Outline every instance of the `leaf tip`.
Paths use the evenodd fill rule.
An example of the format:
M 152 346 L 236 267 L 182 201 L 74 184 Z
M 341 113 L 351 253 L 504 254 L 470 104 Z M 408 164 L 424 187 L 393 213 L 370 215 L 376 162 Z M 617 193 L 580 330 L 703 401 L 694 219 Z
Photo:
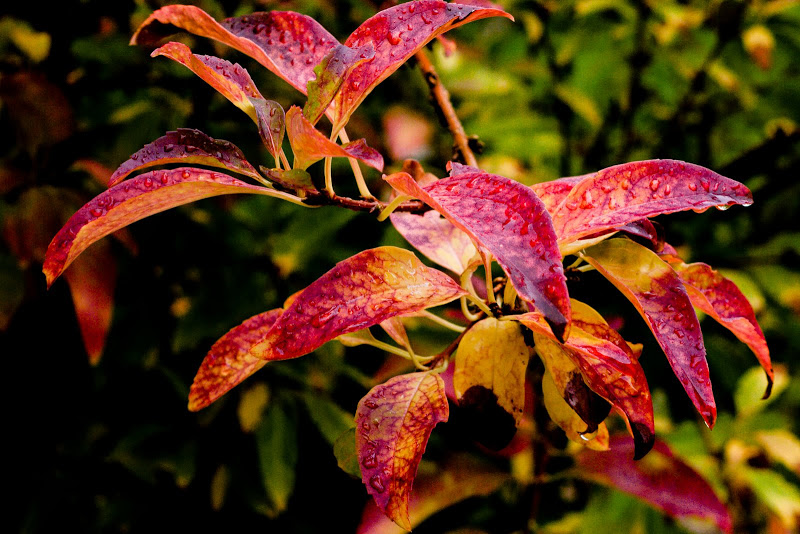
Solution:
M 655 436 L 652 430 L 648 426 L 641 423 L 634 423 L 630 425 L 634 441 L 634 460 L 639 460 L 649 453 L 653 447 L 655 442 Z
M 771 366 L 769 369 L 765 369 L 765 372 L 767 380 L 767 384 L 763 395 L 762 400 L 768 399 L 771 395 L 773 387 L 774 381 L 773 373 Z

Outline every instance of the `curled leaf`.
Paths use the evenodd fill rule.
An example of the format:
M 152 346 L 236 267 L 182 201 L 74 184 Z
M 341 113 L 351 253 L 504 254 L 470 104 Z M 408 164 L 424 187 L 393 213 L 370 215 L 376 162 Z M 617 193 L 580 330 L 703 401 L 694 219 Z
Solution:
M 488 427 L 488 437 L 481 436 L 481 443 L 494 450 L 502 449 L 511 440 L 521 420 L 525 401 L 525 374 L 532 351 L 525 342 L 520 325 L 512 321 L 503 321 L 490 317 L 482 320 L 471 327 L 463 337 L 457 349 L 453 382 L 456 396 L 460 406 L 468 411 L 475 427 Z
M 274 11 L 266 13 L 261 12 L 239 17 L 228 18 L 219 23 L 199 7 L 184 5 L 169 5 L 156 10 L 140 26 L 131 39 L 131 44 L 155 45 L 165 37 L 175 33 L 176 27 L 194 34 L 219 41 L 253 58 L 301 92 L 305 94 L 308 82 L 314 78 L 313 69 L 332 48 L 338 44 L 337 40 L 314 19 L 298 13 Z
M 448 420 L 449 408 L 441 377 L 431 373 L 414 373 L 395 377 L 371 390 L 359 403 L 356 413 L 356 448 L 362 473 L 362 480 L 379 509 L 400 526 L 407 530 L 411 528 L 408 512 L 410 494 L 417 469 L 431 432 L 435 425 Z
M 254 356 L 250 352 L 251 347 L 263 338 L 282 312 L 282 309 L 275 309 L 257 315 L 248 319 L 228 332 L 213 345 L 204 359 L 190 387 L 188 410 L 197 411 L 209 405 L 264 366 L 267 362 Z
M 464 166 L 456 166 L 451 176 L 422 188 L 406 173 L 402 172 L 383 178 L 400 192 L 418 198 L 443 215 L 458 228 L 464 231 L 480 246 L 491 252 L 508 276 L 521 298 L 529 302 L 544 315 L 558 337 L 564 339 L 569 322 L 570 313 L 566 281 L 552 223 L 542 203 L 530 188 L 509 179 Z
M 555 229 L 560 243 L 568 243 L 588 235 L 619 227 L 643 218 L 690 209 L 699 212 L 714 206 L 722 208 L 736 204 L 752 205 L 752 195 L 744 185 L 700 166 L 673 160 L 650 160 L 623 164 L 603 169 L 576 183 L 552 214 Z
M 755 314 L 748 300 L 735 284 L 704 263 L 686 264 L 678 260 L 674 261 L 668 260 L 683 282 L 692 304 L 710 316 L 733 333 L 740 340 L 750 347 L 767 375 L 768 384 L 763 398 L 769 397 L 774 379 L 774 375 L 769 352 L 764 335 L 756 319 Z
M 640 499 L 658 508 L 671 517 L 682 518 L 698 517 L 713 522 L 725 532 L 732 532 L 732 519 L 727 509 L 701 475 L 674 455 L 665 443 L 657 441 L 650 455 L 636 463 L 631 459 L 634 445 L 630 438 L 623 436 L 612 436 L 610 443 L 610 450 L 605 452 L 584 449 L 576 456 L 577 474 L 583 478 L 617 489 Z
M 409 251 L 393 247 L 380 247 L 364 251 L 343 261 L 296 296 L 263 340 L 252 349 L 253 355 L 266 360 L 280 360 L 298 357 L 308 353 L 334 338 L 378 324 L 390 318 L 450 302 L 464 294 L 464 290 L 449 277 L 439 271 L 425 266 Z
M 222 168 L 258 179 L 260 175 L 245 158 L 240 149 L 228 141 L 214 139 L 198 130 L 190 129 L 180 129 L 171 132 L 148 144 L 134 154 L 113 173 L 109 182 L 109 186 L 115 185 L 124 179 L 133 172 L 154 166 L 175 163 L 200 164 Z
M 282 150 L 282 145 L 285 133 L 285 113 L 281 105 L 274 101 L 262 99 L 253 99 L 252 101 L 257 117 L 257 123 L 262 141 L 270 154 L 277 159 Z
M 620 290 L 636 308 L 645 320 L 668 359 L 675 374 L 708 426 L 713 427 L 716 417 L 716 407 L 711 386 L 705 349 L 699 323 L 692 304 L 681 280 L 674 270 L 653 252 L 635 242 L 624 239 L 611 239 L 588 249 L 585 259 Z
M 53 239 L 48 247 L 43 268 L 49 286 L 77 256 L 93 243 L 107 235 L 145 217 L 174 207 L 201 199 L 226 194 L 248 193 L 282 197 L 287 194 L 267 188 L 251 185 L 227 175 L 202 169 L 186 167 L 168 170 L 148 172 L 113 186 L 90 201 L 77 211 Z
M 315 128 L 311 122 L 305 117 L 299 107 L 293 106 L 286 114 L 286 123 L 287 131 L 294 155 L 294 168 L 304 170 L 312 164 L 326 157 L 351 157 L 359 160 L 379 171 L 383 170 L 383 157 L 375 150 L 367 146 L 365 140 L 361 139 L 343 145 L 339 145 L 329 139 Z
M 383 10 L 360 25 L 345 41 L 345 46 L 355 49 L 373 44 L 375 52 L 373 60 L 362 63 L 352 70 L 336 97 L 333 121 L 335 131 L 340 130 L 353 112 L 375 86 L 392 74 L 415 53 L 438 35 L 463 24 L 484 18 L 501 16 L 514 20 L 511 16 L 500 9 L 480 7 L 434 0 L 421 0 L 402 4 Z
M 559 427 L 563 429 L 570 440 L 595 450 L 609 450 L 609 436 L 607 428 L 604 422 L 600 423 L 595 431 L 587 432 L 586 424 L 583 420 L 570 406 L 564 399 L 554 382 L 551 373 L 546 370 L 542 380 L 543 399 L 545 407 L 550 417 Z

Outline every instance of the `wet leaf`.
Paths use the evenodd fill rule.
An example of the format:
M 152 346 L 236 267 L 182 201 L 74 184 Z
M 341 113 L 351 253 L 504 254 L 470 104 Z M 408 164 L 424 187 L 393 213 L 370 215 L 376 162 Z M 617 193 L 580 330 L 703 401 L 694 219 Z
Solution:
M 131 40 L 131 44 L 156 45 L 163 38 L 176 32 L 176 27 L 194 34 L 219 41 L 253 58 L 305 95 L 307 83 L 314 78 L 314 68 L 332 48 L 338 44 L 337 40 L 314 19 L 298 13 L 274 11 L 254 13 L 246 16 L 229 18 L 219 23 L 201 9 L 193 6 L 171 5 L 159 9 L 150 15 L 137 30 Z
M 558 426 L 564 430 L 568 438 L 572 441 L 595 450 L 609 450 L 609 436 L 607 428 L 604 422 L 600 423 L 594 432 L 587 432 L 587 425 L 577 413 L 565 401 L 555 384 L 552 375 L 546 370 L 542 380 L 543 398 L 545 407 L 550 417 Z
M 189 396 L 189 410 L 197 411 L 209 405 L 265 365 L 266 361 L 255 357 L 250 352 L 251 347 L 263 338 L 280 315 L 282 309 L 275 309 L 257 315 L 248 319 L 228 332 L 213 345 L 204 359 L 191 386 Z
M 542 203 L 530 188 L 509 179 L 464 166 L 454 166 L 450 177 L 423 188 L 404 171 L 384 178 L 401 193 L 418 198 L 443 215 L 457 227 L 465 232 L 477 243 L 493 254 L 522 298 L 529 302 L 544 315 L 558 337 L 562 339 L 566 334 L 570 315 L 568 294 L 560 254 L 550 219 Z
M 472 21 L 490 17 L 502 16 L 514 20 L 511 16 L 499 9 L 449 3 L 437 0 L 422 0 L 402 4 L 383 10 L 360 25 L 345 41 L 345 46 L 356 49 L 372 43 L 375 51 L 374 58 L 357 66 L 346 79 L 342 88 L 335 98 L 335 108 L 333 114 L 334 131 L 339 131 L 347 122 L 349 117 L 375 86 L 388 77 L 413 55 L 439 34 Z
M 645 320 L 668 359 L 675 374 L 708 426 L 713 427 L 716 417 L 716 408 L 711 386 L 705 349 L 699 323 L 692 304 L 680 278 L 673 269 L 653 252 L 638 244 L 625 239 L 611 239 L 588 249 L 585 259 L 619 289 L 636 308 Z
M 301 292 L 286 309 L 264 339 L 251 350 L 254 355 L 265 360 L 280 360 L 298 357 L 308 353 L 334 338 L 378 324 L 390 318 L 450 302 L 466 292 L 445 274 L 425 266 L 409 251 L 393 247 L 380 247 L 367 250 L 340 262 L 331 270 Z
M 431 210 L 420 214 L 396 212 L 391 215 L 390 219 L 395 229 L 413 246 L 434 262 L 460 275 L 467 267 L 477 251 L 469 236 L 446 219 L 437 211 Z
M 340 90 L 345 79 L 352 70 L 362 63 L 373 59 L 375 52 L 373 43 L 368 42 L 364 47 L 352 48 L 341 45 L 335 46 L 322 60 L 314 70 L 316 78 L 308 83 L 307 90 L 308 99 L 303 109 L 303 114 L 312 124 L 316 124 L 325 112 Z
M 164 56 L 184 65 L 247 114 L 256 122 L 257 118 L 252 102 L 253 99 L 264 99 L 246 69 L 237 64 L 213 56 L 193 54 L 186 45 L 176 42 L 170 42 L 155 50 L 151 53 L 151 57 Z
M 752 205 L 752 195 L 744 185 L 700 166 L 673 160 L 649 160 L 623 164 L 604 169 L 575 184 L 552 215 L 555 229 L 560 243 L 568 243 L 588 235 L 622 226 L 643 218 L 686 210 L 702 211 L 713 206 L 724 208 L 735 204 Z
M 383 171 L 383 157 L 375 150 L 367 146 L 364 138 L 343 145 L 339 145 L 329 139 L 315 128 L 305 117 L 299 107 L 292 106 L 286 114 L 286 123 L 287 131 L 294 155 L 294 169 L 304 169 L 312 164 L 326 157 L 351 157 L 359 160 L 379 171 Z
M 190 202 L 219 195 L 248 193 L 280 197 L 286 197 L 285 193 L 263 187 L 251 185 L 227 175 L 202 169 L 186 167 L 160 171 L 152 171 L 120 183 L 97 196 L 78 210 L 52 240 L 48 248 L 43 268 L 49 286 L 87 247 L 107 235 L 147 216 Z
M 448 420 L 449 410 L 442 379 L 435 373 L 414 373 L 395 377 L 371 390 L 359 403 L 356 414 L 356 447 L 362 471 L 362 480 L 379 509 L 388 517 L 408 531 L 411 527 L 408 512 L 410 494 L 417 469 L 431 432 L 435 425 Z
M 270 405 L 255 433 L 261 477 L 267 494 L 273 506 L 274 513 L 280 513 L 287 508 L 289 499 L 294 491 L 296 475 L 295 471 L 298 455 L 297 419 L 295 406 L 288 401 L 281 400 Z
M 610 441 L 610 450 L 605 452 L 584 449 L 576 456 L 578 476 L 614 488 L 634 496 L 660 509 L 669 516 L 682 519 L 696 517 L 711 521 L 725 532 L 732 532 L 732 520 L 729 513 L 712 488 L 695 470 L 675 456 L 665 443 L 656 441 L 652 452 L 640 461 L 632 461 L 634 444 L 627 436 L 613 436 Z
M 260 136 L 264 145 L 268 151 L 277 161 L 282 150 L 282 145 L 286 129 L 285 120 L 285 113 L 281 105 L 274 101 L 262 99 L 254 99 L 252 101 L 257 117 L 257 122 Z
M 686 264 L 681 261 L 668 260 L 683 282 L 693 305 L 714 319 L 733 333 L 740 340 L 750 347 L 767 375 L 768 381 L 764 394 L 765 398 L 770 396 L 774 375 L 769 352 L 764 335 L 757 321 L 752 307 L 747 299 L 734 282 L 726 278 L 705 263 Z
M 485 439 L 480 440 L 488 447 L 498 450 L 508 444 L 521 420 L 525 401 L 525 374 L 532 350 L 525 342 L 520 325 L 512 321 L 503 321 L 493 318 L 485 318 L 471 327 L 463 337 L 457 349 L 453 382 L 457 400 L 460 406 L 469 413 L 475 411 L 492 414 L 492 444 Z M 488 400 L 492 407 L 476 406 L 476 401 Z M 475 421 L 475 426 L 480 427 L 479 421 Z M 496 405 L 501 410 L 493 411 Z
M 133 172 L 154 166 L 174 163 L 199 164 L 222 168 L 258 179 L 260 175 L 245 158 L 240 149 L 228 141 L 214 139 L 198 130 L 190 129 L 177 129 L 146 145 L 118 167 L 109 180 L 109 186 L 115 185 L 124 179 Z
M 555 180 L 533 184 L 531 187 L 535 193 L 542 201 L 546 209 L 551 215 L 555 213 L 555 209 L 558 207 L 575 185 L 584 179 L 594 174 L 569 177 L 566 177 Z
M 316 188 L 309 173 L 301 169 L 291 169 L 287 170 L 277 169 L 267 169 L 263 167 L 261 169 L 265 174 L 267 178 L 284 189 L 298 191 L 315 191 Z
M 478 462 L 466 455 L 457 455 L 448 459 L 445 464 L 433 472 L 420 473 L 414 483 L 414 491 L 409 500 L 409 518 L 411 527 L 415 527 L 434 514 L 468 498 L 488 495 L 499 489 L 501 485 L 510 478 L 509 474 L 496 468 Z M 386 518 L 373 502 L 369 502 L 364 510 L 357 534 L 384 534 L 403 533 L 403 529 Z

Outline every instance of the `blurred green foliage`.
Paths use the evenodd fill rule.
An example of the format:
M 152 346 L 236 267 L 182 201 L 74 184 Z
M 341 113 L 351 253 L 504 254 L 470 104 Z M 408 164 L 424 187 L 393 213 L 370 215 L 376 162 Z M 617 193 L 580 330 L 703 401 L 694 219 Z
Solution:
M 372 349 L 327 345 L 308 358 L 271 365 L 199 415 L 185 410 L 188 387 L 208 347 L 227 330 L 253 314 L 276 307 L 343 258 L 380 243 L 402 244 L 395 231 L 366 215 L 328 208 L 310 211 L 264 198 L 211 199 L 142 221 L 130 229 L 138 251 L 111 243 L 119 268 L 114 317 L 103 360 L 95 368 L 88 365 L 64 282 L 47 292 L 40 269 L 42 242 L 14 245 L 6 232 L 0 244 L 0 344 L 14 408 L 6 426 L 12 453 L 11 529 L 21 531 L 135 532 L 204 529 L 292 532 L 355 531 L 368 498 L 359 481 L 339 470 L 332 448 L 363 392 L 397 363 Z M 439 43 L 433 45 L 435 63 L 469 134 L 476 134 L 485 146 L 479 162 L 486 169 L 530 184 L 638 159 L 671 158 L 700 163 L 753 189 L 755 205 L 722 213 L 680 214 L 663 219 L 668 239 L 689 260 L 707 262 L 738 282 L 754 304 L 781 376 L 769 405 L 753 400 L 761 390 L 749 350 L 712 322 L 703 321 L 712 378 L 721 414 L 717 430 L 702 429 L 641 320 L 630 320 L 621 332 L 629 340 L 646 343 L 642 362 L 659 404 L 658 434 L 717 487 L 732 508 L 738 529 L 756 531 L 786 527 L 798 512 L 798 467 L 780 454 L 797 446 L 800 368 L 800 181 L 800 4 L 788 1 L 508 0 L 500 3 L 517 21 L 489 19 L 449 34 L 459 46 L 450 56 Z M 253 162 L 269 160 L 252 127 L 230 104 L 181 67 L 126 44 L 134 28 L 162 2 L 82 0 L 47 6 L 14 2 L 0 20 L 0 221 L 18 216 L 26 192 L 50 186 L 68 199 L 89 198 L 103 187 L 82 160 L 111 170 L 144 144 L 177 127 L 191 127 L 237 144 Z M 702 526 L 675 523 L 630 497 L 569 479 L 548 484 L 535 525 L 548 532 L 658 532 L 698 531 Z M 509 483 L 499 492 L 434 515 L 414 532 L 440 532 L 468 527 L 490 532 L 524 531 L 532 527 L 530 487 Z M 364 137 L 385 154 L 396 140 L 380 126 L 389 107 L 399 105 L 437 125 L 424 82 L 415 68 L 403 68 L 369 96 L 351 122 L 350 138 Z M 312 0 L 199 1 L 195 3 L 218 18 L 269 9 L 294 10 L 313 16 L 341 40 L 378 8 L 372 2 Z M 189 39 L 195 53 L 212 53 L 245 64 L 264 95 L 285 105 L 302 104 L 302 96 L 243 56 L 207 41 Z M 628 307 L 600 278 L 589 277 L 570 291 L 605 304 L 604 314 L 631 316 Z M 453 450 L 472 450 L 456 418 L 431 440 L 426 459 L 437 460 Z M 428 169 L 441 174 L 452 150 L 446 128 L 436 128 L 424 152 Z M 419 329 L 420 345 L 445 346 L 441 331 Z M 514 470 L 504 458 L 494 458 L 496 465 Z

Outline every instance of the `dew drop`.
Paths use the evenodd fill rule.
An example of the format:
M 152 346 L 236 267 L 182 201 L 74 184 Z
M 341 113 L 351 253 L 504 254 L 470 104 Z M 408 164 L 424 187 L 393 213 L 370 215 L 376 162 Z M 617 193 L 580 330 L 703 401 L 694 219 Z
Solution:
M 654 192 L 657 190 L 660 184 L 659 180 L 657 179 L 652 179 L 649 185 L 651 190 Z
M 410 31 L 414 30 L 413 29 L 413 26 L 410 22 L 407 26 L 407 30 Z
M 701 185 L 705 191 L 706 192 L 710 191 L 709 190 L 710 185 L 709 184 L 707 181 L 701 181 Z
M 719 182 L 717 182 L 713 184 L 712 190 L 713 192 L 717 192 L 718 190 L 720 185 Z
M 577 201 L 571 200 L 565 204 L 566 206 L 569 210 L 573 210 L 577 209 L 578 205 Z
M 374 451 L 363 458 L 362 464 L 365 468 L 370 469 L 377 467 L 377 459 Z M 380 479 L 378 476 L 377 479 L 380 483 Z M 373 477 L 374 480 L 377 477 Z M 381 491 L 383 490 L 378 490 Z
M 689 189 L 694 192 L 697 191 L 697 185 L 694 183 L 689 183 L 688 186 Z
M 198 148 L 192 145 L 187 145 L 185 148 L 186 152 L 191 153 L 195 152 L 197 149 Z
M 618 205 L 616 199 L 613 197 L 612 196 L 609 200 L 608 204 L 608 208 L 612 210 L 613 210 L 617 209 Z
M 145 187 L 149 188 L 152 187 L 153 183 L 152 179 L 150 177 L 146 177 L 143 183 Z
M 391 45 L 398 45 L 401 41 L 400 35 L 401 35 L 399 32 L 395 34 L 390 32 L 388 36 L 388 40 Z
M 184 170 L 182 174 L 182 176 L 184 179 L 188 179 L 190 176 L 190 174 L 188 170 Z
M 134 160 L 134 161 L 138 160 L 139 156 L 139 154 L 138 153 L 134 153 L 131 157 L 130 159 Z
M 668 185 L 666 185 L 664 191 L 664 195 L 667 196 L 671 194 L 671 187 L 668 183 Z
M 379 493 L 383 493 L 385 491 L 385 487 L 381 478 L 379 475 L 375 475 L 370 478 L 370 484 L 373 489 Z
M 168 177 L 166 173 L 162 173 L 160 179 L 161 183 L 165 185 L 168 183 Z
M 174 149 L 174 145 L 172 144 L 168 144 L 163 147 L 163 151 L 166 153 L 170 152 Z
M 717 205 L 716 208 L 721 211 L 725 211 L 729 209 L 730 207 L 730 205 Z
M 423 12 L 420 16 L 424 24 L 431 24 L 431 20 L 428 18 L 426 16 Z
M 619 186 L 621 186 L 623 190 L 628 190 L 630 187 L 630 183 L 627 179 L 623 179 Z
M 104 210 L 99 208 L 94 208 L 90 210 L 91 214 L 95 217 L 99 217 L 103 215 L 104 214 Z
M 360 81 L 356 80 L 351 81 L 351 85 L 354 90 L 358 90 L 360 86 Z

